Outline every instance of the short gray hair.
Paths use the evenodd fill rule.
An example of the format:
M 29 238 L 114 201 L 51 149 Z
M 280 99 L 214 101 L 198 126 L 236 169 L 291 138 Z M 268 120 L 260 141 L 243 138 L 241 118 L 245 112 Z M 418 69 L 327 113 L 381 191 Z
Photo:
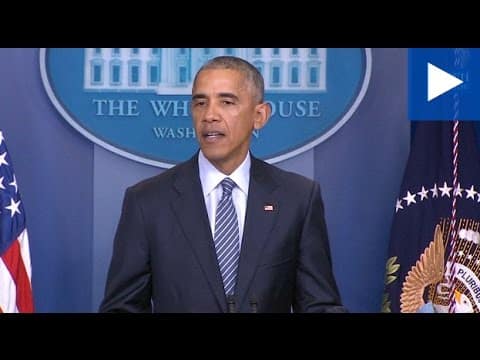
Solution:
M 240 72 L 253 87 L 256 99 L 261 104 L 264 100 L 264 80 L 262 75 L 256 67 L 247 61 L 238 57 L 230 56 L 219 56 L 209 60 L 200 68 L 195 76 L 194 82 L 194 86 L 198 76 L 203 70 L 214 69 L 231 69 Z

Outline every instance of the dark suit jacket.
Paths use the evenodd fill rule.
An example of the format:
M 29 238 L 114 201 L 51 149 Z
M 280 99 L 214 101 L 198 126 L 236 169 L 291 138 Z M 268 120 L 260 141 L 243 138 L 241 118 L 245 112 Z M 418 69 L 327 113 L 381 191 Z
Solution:
M 100 307 L 101 312 L 121 311 L 134 312 L 227 312 L 227 303 L 210 228 L 199 176 L 197 154 L 189 160 L 126 190 L 122 212 L 114 240 L 113 254 L 108 274 L 104 299 Z M 344 311 L 333 275 L 322 201 L 318 184 L 302 176 L 284 171 L 252 157 L 251 174 L 235 297 L 235 308 L 239 312 L 305 312 Z M 264 205 L 273 205 L 273 211 L 266 210 Z

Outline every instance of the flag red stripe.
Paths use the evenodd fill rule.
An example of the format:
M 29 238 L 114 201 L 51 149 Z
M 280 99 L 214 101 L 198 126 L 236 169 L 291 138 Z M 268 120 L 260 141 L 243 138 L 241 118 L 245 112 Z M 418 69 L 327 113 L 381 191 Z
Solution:
M 30 280 L 26 271 L 24 263 L 21 254 L 19 242 L 17 238 L 2 256 L 2 258 L 16 285 L 16 304 L 19 312 L 24 313 L 34 312 L 33 297 Z

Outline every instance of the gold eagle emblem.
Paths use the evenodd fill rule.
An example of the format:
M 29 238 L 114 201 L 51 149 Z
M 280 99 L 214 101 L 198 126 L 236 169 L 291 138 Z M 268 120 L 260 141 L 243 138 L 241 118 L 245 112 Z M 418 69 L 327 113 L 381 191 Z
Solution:
M 437 225 L 435 229 L 434 238 L 408 273 L 402 286 L 402 291 L 400 299 L 400 309 L 402 313 L 411 313 L 416 312 L 425 304 L 424 295 L 426 287 L 442 281 L 444 274 L 445 262 L 444 264 L 445 248 L 443 242 L 443 234 L 440 225 Z

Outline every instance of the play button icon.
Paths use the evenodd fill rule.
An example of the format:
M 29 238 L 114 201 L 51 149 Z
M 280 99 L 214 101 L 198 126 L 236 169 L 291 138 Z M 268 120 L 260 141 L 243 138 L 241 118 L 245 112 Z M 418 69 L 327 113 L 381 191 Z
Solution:
M 462 84 L 463 81 L 429 62 L 427 64 L 427 76 L 428 80 L 427 91 L 427 101 L 430 101 L 452 89 Z
M 413 121 L 452 121 L 456 120 L 475 121 L 480 121 L 480 48 L 409 48 L 408 53 L 408 118 Z

